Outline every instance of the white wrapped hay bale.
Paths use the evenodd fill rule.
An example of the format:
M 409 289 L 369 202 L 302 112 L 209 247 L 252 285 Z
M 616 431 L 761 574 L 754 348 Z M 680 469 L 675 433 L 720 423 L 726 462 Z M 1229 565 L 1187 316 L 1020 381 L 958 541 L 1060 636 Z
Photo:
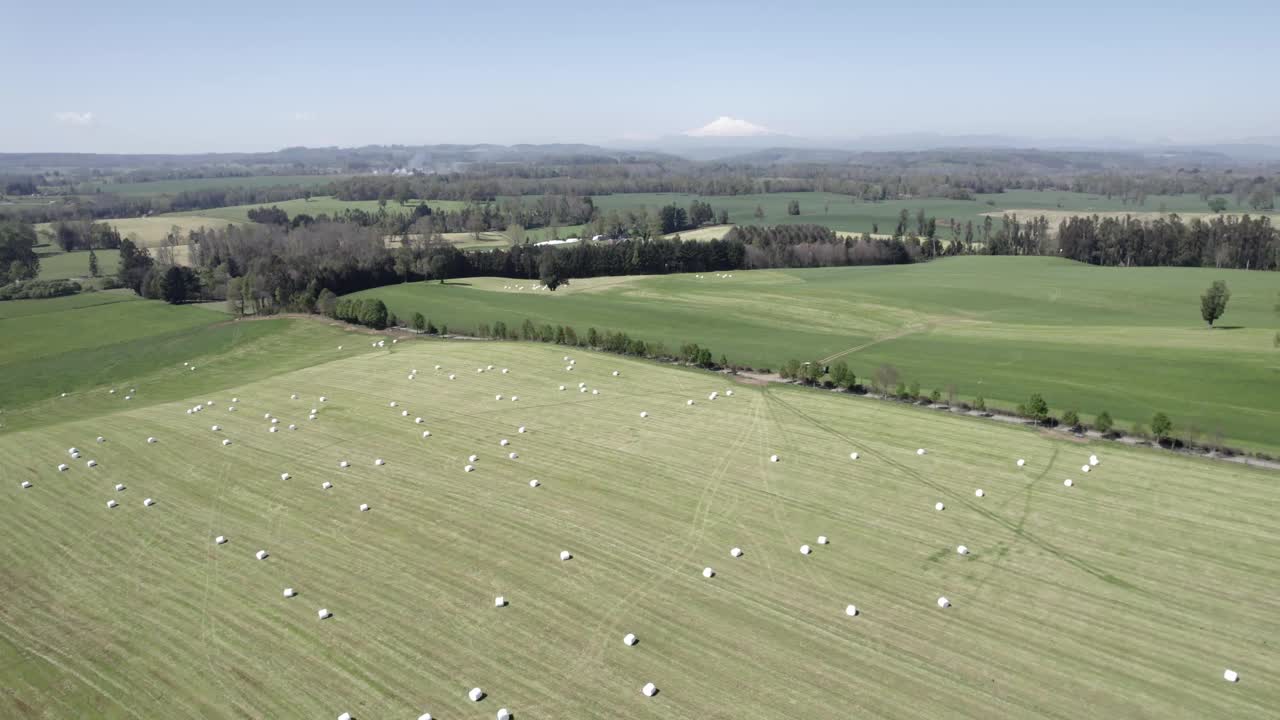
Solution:
M 780 457 L 776 454 L 772 454 L 769 459 L 771 463 L 776 463 L 780 462 Z
M 69 465 L 68 465 L 64 463 L 63 464 L 59 464 L 57 468 L 59 472 L 64 472 L 68 470 L 69 470 Z
M 323 403 L 327 402 L 328 398 L 325 396 L 320 396 L 319 398 L 319 402 Z
M 740 547 L 735 547 L 730 550 L 731 557 L 737 558 L 743 556 L 743 552 Z
M 566 386 L 562 385 L 559 385 L 558 387 L 559 391 L 564 391 L 566 390 Z
M 647 682 L 642 688 L 642 694 L 647 697 L 651 697 L 657 694 L 658 690 L 655 684 L 651 682 Z
M 980 489 L 976 489 L 974 493 L 976 497 L 983 497 L 985 496 L 985 492 L 983 489 L 979 488 Z
M 255 553 L 256 559 L 261 560 L 265 560 L 269 555 L 265 550 L 260 550 Z
M 1082 473 L 1086 473 L 1090 472 L 1091 468 L 1091 466 L 1087 464 L 1081 466 L 1081 471 Z
M 941 511 L 945 510 L 945 505 L 941 502 L 937 502 L 934 506 L 936 511 Z
M 398 407 L 398 402 L 396 401 L 390 401 L 389 403 L 389 407 L 394 408 Z
M 278 431 L 278 427 L 273 425 L 268 428 L 269 433 L 277 433 Z
M 408 417 L 410 413 L 406 410 L 402 410 L 401 412 L 401 416 L 404 417 Z
M 447 378 L 451 381 L 456 379 L 456 375 L 454 374 L 449 374 Z
M 489 371 L 495 370 L 494 369 L 494 365 L 490 365 L 492 364 L 488 365 L 486 369 Z
M 643 418 L 647 418 L 648 416 L 648 412 L 646 411 L 641 411 L 640 413 L 640 417 Z
M 496 720 L 510 720 L 511 716 L 510 711 L 506 708 L 500 708 L 496 715 Z
M 509 373 L 509 369 L 507 368 L 502 368 L 501 371 L 502 374 L 507 374 Z
M 512 452 L 508 454 L 509 459 L 514 460 L 519 458 L 518 454 L 514 452 Z
M 499 394 L 495 395 L 495 400 L 497 401 L 501 401 L 503 400 L 503 396 L 502 394 Z
M 592 389 L 591 392 L 592 395 L 599 395 L 599 393 L 598 389 Z
M 280 478 L 282 481 L 291 479 L 291 475 L 287 472 L 283 472 L 285 473 L 281 473 Z
M 733 396 L 734 392 L 732 389 L 729 389 L 725 391 L 725 395 L 730 397 Z
M 146 441 L 149 444 L 155 444 L 158 440 L 154 437 L 148 437 Z
M 715 576 L 715 572 L 712 567 L 707 567 L 703 569 L 702 574 L 704 578 L 711 578 Z
M 381 466 L 385 465 L 385 461 L 381 458 L 377 458 L 374 462 L 375 467 L 376 466 Z
M 1072 479 L 1065 479 L 1063 483 L 1064 487 L 1072 487 L 1074 484 Z
M 468 473 L 473 472 L 476 468 L 472 465 L 469 464 L 464 466 L 464 471 Z
M 264 419 L 271 420 L 273 416 L 272 415 L 271 413 L 265 413 L 264 415 Z
M 536 488 L 540 486 L 540 482 L 538 480 L 534 479 L 529 481 L 529 486 L 532 488 Z
M 1095 466 L 1099 464 L 1099 460 L 1097 455 L 1091 455 L 1089 459 L 1089 465 Z
M 633 646 L 637 644 L 638 640 L 637 636 L 633 633 L 629 633 L 624 636 L 623 641 L 625 645 L 629 646 Z
M 326 490 L 330 489 L 333 487 L 331 482 L 327 481 L 323 482 L 321 487 Z
M 852 617 L 856 616 L 860 613 L 858 609 L 854 604 L 850 604 L 846 606 L 845 611 L 846 615 Z
M 857 452 L 851 452 L 849 456 L 851 460 L 855 460 L 859 459 L 859 453 Z
M 517 402 L 519 401 L 519 397 L 517 396 L 512 396 L 511 399 L 512 402 Z
M 299 398 L 300 397 L 296 394 L 291 394 L 290 399 L 293 400 L 298 400 Z
M 580 387 L 579 390 L 579 392 L 584 394 L 587 392 L 587 388 L 585 387 Z
M 232 441 L 229 439 L 223 439 L 220 443 L 224 446 L 228 446 L 232 444 Z
M 297 429 L 297 425 L 295 424 L 291 424 L 287 426 L 290 431 L 296 431 Z
M 215 544 L 221 545 L 227 543 L 228 541 L 226 537 L 220 535 L 215 538 Z
M 1239 676 L 1237 672 L 1230 669 L 1226 669 L 1223 674 L 1223 678 L 1226 682 L 1235 683 L 1239 681 Z
M 220 432 L 222 428 L 220 427 L 222 426 L 216 424 L 211 426 L 211 431 L 216 432 Z
M 270 423 L 272 425 L 278 425 L 280 421 L 278 418 L 271 418 Z
M 348 468 L 349 466 L 349 461 L 343 460 L 339 462 L 339 467 L 342 468 Z
M 619 371 L 615 370 L 612 372 L 612 376 L 617 377 L 620 375 Z
M 566 561 L 571 560 L 573 556 L 570 552 L 566 550 L 562 550 L 559 554 L 560 561 Z
M 961 545 L 957 547 L 956 552 L 960 555 L 969 555 L 969 550 L 965 545 Z
M 499 443 L 501 447 L 502 446 L 504 447 L 508 445 L 509 445 L 509 440 L 505 439 L 501 439 Z
M 923 448 L 919 448 L 916 452 L 917 456 L 922 456 L 926 454 L 926 450 Z
M 333 615 L 327 608 L 322 608 L 317 611 L 318 617 L 321 620 L 329 619 Z
M 829 541 L 826 535 L 821 535 L 817 537 L 817 544 L 822 545 L 827 545 Z
M 476 687 L 471 689 L 468 693 L 468 697 L 470 701 L 475 702 L 479 702 L 486 694 L 478 687 Z
M 21 486 L 21 488 L 26 489 L 32 487 L 32 483 L 28 481 L 22 481 Z
M 117 492 L 121 492 L 125 490 L 125 485 L 121 483 L 117 483 L 114 487 L 114 488 Z
M 415 424 L 423 424 L 424 420 L 422 417 L 417 417 L 413 420 Z
M 429 431 L 423 431 L 423 432 L 421 437 L 425 439 L 431 437 L 431 432 Z
M 118 506 L 117 501 L 113 500 L 108 500 L 106 504 L 108 509 L 112 509 Z
M 713 400 L 717 399 L 719 393 L 714 391 L 709 394 L 708 399 L 709 400 Z
M 74 456 L 78 454 L 79 452 L 78 448 L 74 447 L 70 447 L 67 451 L 69 455 Z
M 99 436 L 96 438 L 96 442 L 100 443 L 104 443 L 105 442 L 105 438 L 103 436 Z
M 468 462 L 473 463 L 477 462 L 478 460 L 478 456 L 474 454 L 468 457 Z
M 432 715 L 429 713 L 425 713 L 421 715 L 420 715 L 417 720 L 433 720 Z
M 96 467 L 98 464 L 96 460 L 92 459 L 91 459 L 86 462 L 87 467 L 92 468 Z
M 151 498 L 146 498 L 143 502 L 144 507 L 149 507 L 155 504 L 155 501 Z
M 504 596 L 496 596 L 494 600 L 494 607 L 504 607 L 508 604 Z
M 1017 467 L 1021 467 L 1025 466 L 1026 461 L 1023 459 L 1019 458 L 1016 462 Z
M 361 512 L 365 512 L 369 511 L 370 507 L 368 504 L 362 504 L 358 507 Z
M 295 597 L 296 593 L 294 589 L 290 587 L 283 590 L 283 597 L 290 598 Z
M 945 609 L 950 607 L 951 603 L 948 598 L 944 597 L 938 597 L 937 603 L 938 607 Z
M 232 403 L 237 403 L 239 402 L 239 398 L 237 397 L 233 397 L 232 399 Z
M 800 553 L 804 555 L 809 555 L 812 551 L 810 546 L 806 544 L 800 546 Z
M 517 430 L 518 434 L 523 434 L 527 432 L 527 428 L 524 426 L 520 426 Z
M 308 419 L 312 421 L 316 420 L 318 416 L 315 414 L 310 414 Z

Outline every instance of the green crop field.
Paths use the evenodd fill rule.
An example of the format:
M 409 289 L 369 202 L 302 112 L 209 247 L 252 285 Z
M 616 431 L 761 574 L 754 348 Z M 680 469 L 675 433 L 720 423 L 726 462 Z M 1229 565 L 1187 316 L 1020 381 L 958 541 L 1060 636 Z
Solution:
M 1275 588 L 1280 579 L 1279 501 L 1272 472 L 1106 443 L 1075 444 L 1024 429 L 910 407 L 793 388 L 732 385 L 725 377 L 583 352 L 567 373 L 561 348 L 513 343 L 409 342 L 374 351 L 362 339 L 337 352 L 331 328 L 299 320 L 309 333 L 261 338 L 259 360 L 301 359 L 296 343 L 317 332 L 328 352 L 291 371 L 257 374 L 232 351 L 210 350 L 193 374 L 174 362 L 139 382 L 138 395 L 188 379 L 202 384 L 166 401 L 121 402 L 101 384 L 42 401 L 39 426 L 0 432 L 4 466 L 0 623 L 0 711 L 6 717 L 247 717 L 482 718 L 506 706 L 518 718 L 1132 718 L 1262 718 L 1280 705 L 1280 648 L 1275 644 Z M 1102 460 L 1090 474 L 1078 470 L 1093 452 Z M 487 693 L 478 704 L 466 699 L 472 686 Z M 580 381 L 601 394 L 573 392 Z
M 159 216 L 163 218 L 183 217 L 189 215 L 217 218 L 229 221 L 248 221 L 248 211 L 262 207 L 277 207 L 286 212 L 291 218 L 299 214 L 307 214 L 314 217 L 322 214 L 335 215 L 347 210 L 362 210 L 375 215 L 381 207 L 378 201 L 346 201 L 326 196 L 303 199 L 298 199 L 272 203 L 258 203 L 201 210 L 190 213 L 175 213 Z M 466 205 L 463 201 L 431 200 L 427 203 L 434 209 L 456 210 Z M 412 201 L 404 207 L 395 202 L 387 202 L 385 208 L 388 213 L 411 213 L 419 201 Z
M 43 280 L 64 279 L 80 279 L 89 277 L 89 251 L 78 251 L 69 253 L 60 252 L 41 255 L 39 279 Z M 119 261 L 119 251 L 112 249 L 96 250 L 99 266 L 99 272 L 102 276 L 115 274 Z
M 335 346 L 353 335 L 305 321 L 283 319 L 231 322 L 226 314 L 194 306 L 171 306 L 159 301 L 142 300 L 128 291 L 117 290 L 43 300 L 25 300 L 0 303 L 0 370 L 0 429 L 22 429 L 73 417 L 119 411 L 129 388 L 138 387 L 131 403 L 140 405 L 176 399 L 206 387 L 225 387 L 231 378 L 268 376 L 284 369 L 293 369 L 330 357 Z M 84 398 L 78 393 L 103 386 L 117 387 L 116 395 L 103 391 Z M 180 365 L 192 361 L 199 369 L 188 372 Z M 61 402 L 63 391 L 77 398 L 71 402 Z M 274 351 L 280 344 L 291 348 L 287 354 Z
M 388 286 L 360 294 L 382 298 L 400 318 L 419 310 L 436 323 L 466 330 L 501 320 L 516 329 L 524 320 L 619 331 L 673 348 L 694 341 L 737 364 L 776 368 L 789 359 L 844 361 L 864 380 L 885 364 L 895 366 L 904 382 L 918 381 L 925 391 L 953 386 L 960 399 L 983 398 L 1009 409 L 1036 393 L 1043 393 L 1055 415 L 1070 407 L 1088 418 L 1106 409 L 1127 430 L 1134 422 L 1147 423 L 1156 411 L 1168 413 L 1183 436 L 1198 432 L 1202 441 L 1218 436 L 1232 443 L 1273 453 L 1280 451 L 1280 352 L 1272 344 L 1279 321 L 1273 311 L 1280 283 L 1276 274 L 1226 270 L 1167 268 L 1099 268 L 1051 258 L 960 257 L 911 266 L 734 272 L 730 279 L 688 274 L 657 277 L 577 280 L 555 293 L 533 291 L 534 282 L 481 279 Z M 1199 294 L 1214 280 L 1226 279 L 1233 294 L 1220 328 L 1209 332 L 1199 318 Z
M 344 175 L 265 175 L 263 176 L 201 178 L 122 183 L 112 182 L 91 183 L 81 188 L 81 192 L 90 193 L 98 191 L 128 196 L 142 196 L 173 195 L 183 192 L 187 192 L 238 187 L 243 188 L 262 188 L 287 186 L 314 187 L 323 187 L 333 182 L 349 177 Z

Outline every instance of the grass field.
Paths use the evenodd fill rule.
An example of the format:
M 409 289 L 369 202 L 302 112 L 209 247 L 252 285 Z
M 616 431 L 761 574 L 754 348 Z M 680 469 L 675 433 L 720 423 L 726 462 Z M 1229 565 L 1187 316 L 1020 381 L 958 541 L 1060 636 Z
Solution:
M 482 718 L 508 706 L 517 718 L 1130 718 L 1262 718 L 1280 706 L 1280 650 L 1273 641 L 1280 578 L 1280 504 L 1271 472 L 1106 444 L 1072 444 L 1023 429 L 793 388 L 735 386 L 735 396 L 704 400 L 728 379 L 584 352 L 568 374 L 559 348 L 508 343 L 407 343 L 374 352 L 362 341 L 329 361 L 269 377 L 229 374 L 172 402 L 125 406 L 98 415 L 70 414 L 25 432 L 0 432 L 6 465 L 0 617 L 1 710 L 6 717 L 283 717 Z M 80 407 L 107 392 L 96 387 L 50 403 Z M 264 358 L 296 352 L 287 338 L 275 338 Z M 577 380 L 602 390 L 599 396 L 556 389 Z M 1103 463 L 1086 476 L 1077 469 L 1095 451 Z M 281 417 L 281 432 L 268 434 L 264 412 Z M 195 416 L 183 411 L 206 398 L 217 403 Z M 510 375 L 473 371 L 489 364 L 513 369 Z M 476 685 L 488 694 L 476 705 L 465 694 Z M 1222 682 L 1225 667 L 1241 673 L 1238 685 Z M 656 698 L 639 693 L 646 681 L 658 685 Z
M 39 279 L 44 280 L 89 278 L 89 251 L 79 251 L 69 253 L 59 252 L 41 255 Z M 119 262 L 119 251 L 112 249 L 96 250 L 100 275 L 111 275 L 116 272 Z
M 346 201 L 326 196 L 303 199 L 298 199 L 272 203 L 259 203 L 200 210 L 192 213 L 175 213 L 159 216 L 163 218 L 180 217 L 190 215 L 214 218 L 230 221 L 248 221 L 248 211 L 262 207 L 277 207 L 286 212 L 291 218 L 299 214 L 308 214 L 314 217 L 321 214 L 336 215 L 347 209 L 364 211 L 375 215 L 380 208 L 379 201 Z M 456 210 L 466 205 L 463 201 L 431 200 L 427 203 L 434 209 Z M 412 201 L 404 206 L 394 202 L 388 202 L 385 209 L 389 213 L 411 213 L 419 201 Z
M 235 187 L 248 188 L 262 188 L 284 186 L 321 187 L 349 176 L 342 175 L 273 175 L 265 176 L 210 178 L 196 178 L 128 183 L 105 182 L 88 184 L 81 188 L 82 192 L 91 193 L 97 190 L 120 195 L 131 196 L 173 195 L 183 192 Z
M 913 266 L 735 272 L 732 279 L 686 275 L 578 280 L 556 293 L 502 290 L 513 282 L 497 279 L 470 279 L 453 284 L 423 283 L 390 286 L 362 293 L 382 298 L 400 318 L 420 310 L 435 323 L 468 329 L 502 320 L 515 329 L 525 320 L 622 331 L 673 348 L 694 341 L 738 364 L 776 368 L 789 359 L 846 361 L 859 377 L 868 378 L 883 364 L 895 366 L 904 382 L 918 381 L 926 392 L 952 385 L 962 400 L 979 396 L 1010 409 L 1033 393 L 1043 394 L 1056 414 L 1071 407 L 1088 417 L 1107 409 L 1127 430 L 1133 422 L 1147 423 L 1155 411 L 1169 413 L 1182 434 L 1196 427 L 1206 440 L 1218 433 L 1234 444 L 1280 453 L 1280 353 L 1272 344 L 1279 321 L 1273 312 L 1280 281 L 1275 274 L 1176 268 L 1098 268 L 1052 258 L 962 257 Z M 1215 279 L 1227 280 L 1233 295 L 1219 330 L 1207 331 L 1199 319 L 1199 294 Z
M 204 388 L 225 387 L 233 378 L 264 377 L 332 357 L 336 345 L 357 339 L 352 334 L 304 321 L 281 319 L 229 322 L 227 314 L 192 306 L 171 306 L 159 301 L 143 300 L 121 289 L 46 300 L 0 302 L 0 336 L 11 340 L 0 344 L 0 427 L 11 430 L 38 426 L 75 417 L 119 411 L 130 387 L 139 389 L 130 403 L 142 405 L 173 400 Z M 102 390 L 83 397 L 80 393 L 109 385 L 120 389 L 114 396 Z M 193 372 L 181 367 L 183 362 L 194 362 L 198 369 Z M 284 343 L 291 352 L 280 354 L 272 349 Z M 67 403 L 58 396 L 65 391 L 76 398 Z

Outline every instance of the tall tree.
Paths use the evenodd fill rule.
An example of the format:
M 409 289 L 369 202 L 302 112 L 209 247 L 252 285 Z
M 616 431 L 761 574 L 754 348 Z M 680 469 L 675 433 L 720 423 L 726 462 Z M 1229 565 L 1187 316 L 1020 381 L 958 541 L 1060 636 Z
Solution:
M 95 278 L 99 276 L 100 272 L 99 264 L 96 252 L 92 249 L 90 249 L 88 259 L 88 268 L 90 276 Z
M 1208 324 L 1211 329 L 1215 321 L 1219 319 L 1224 313 L 1230 296 L 1230 292 L 1225 282 L 1220 280 L 1214 282 L 1201 297 L 1201 311 L 1202 317 Z

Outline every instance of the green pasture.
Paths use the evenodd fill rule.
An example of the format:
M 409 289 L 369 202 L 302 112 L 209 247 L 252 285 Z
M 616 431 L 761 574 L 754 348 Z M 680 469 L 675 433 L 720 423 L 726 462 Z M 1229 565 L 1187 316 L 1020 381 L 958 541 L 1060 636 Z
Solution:
M 375 215 L 384 206 L 387 213 L 413 213 L 415 206 L 421 202 L 414 200 L 405 205 L 390 200 L 383 204 L 376 200 L 362 201 L 347 201 L 327 196 L 270 203 L 258 203 L 193 211 L 190 215 L 234 221 L 248 222 L 248 211 L 263 207 L 277 207 L 286 212 L 291 218 L 299 214 L 307 214 L 314 217 L 324 213 L 333 216 L 341 213 L 345 210 L 361 210 Z M 466 205 L 461 201 L 431 200 L 426 202 L 434 209 L 455 210 Z M 161 216 L 161 218 L 181 217 L 189 213 L 174 213 Z

